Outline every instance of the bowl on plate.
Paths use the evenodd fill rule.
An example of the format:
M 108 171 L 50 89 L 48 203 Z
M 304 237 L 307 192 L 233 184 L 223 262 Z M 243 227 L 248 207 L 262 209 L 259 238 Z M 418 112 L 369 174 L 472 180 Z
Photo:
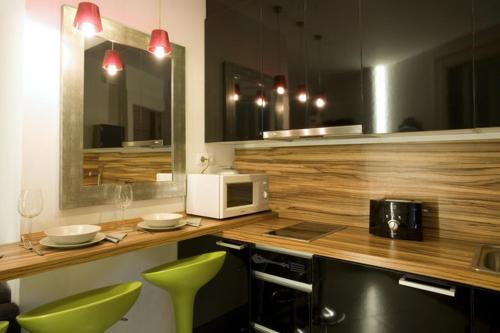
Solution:
M 95 238 L 97 234 L 101 229 L 101 227 L 96 225 L 69 225 L 67 226 L 63 226 L 51 228 L 44 232 L 49 238 L 54 243 L 67 245 L 72 244 L 77 244 L 89 242 Z
M 142 217 L 143 220 L 146 225 L 150 227 L 171 227 L 177 225 L 182 217 L 184 217 L 180 214 L 172 213 L 158 213 L 154 214 L 149 214 Z

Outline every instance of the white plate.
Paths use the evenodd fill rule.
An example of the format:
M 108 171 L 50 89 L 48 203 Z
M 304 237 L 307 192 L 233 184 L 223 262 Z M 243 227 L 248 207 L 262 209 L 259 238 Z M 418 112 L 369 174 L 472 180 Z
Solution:
M 137 224 L 138 227 L 149 231 L 164 231 L 177 229 L 182 227 L 186 225 L 188 223 L 185 221 L 179 221 L 177 225 L 166 227 L 151 227 L 144 222 L 141 222 Z
M 93 240 L 92 240 L 88 242 L 76 244 L 61 244 L 53 242 L 49 237 L 45 237 L 39 241 L 40 244 L 48 247 L 59 248 L 74 248 L 83 247 L 98 243 L 105 239 L 105 237 L 106 237 L 104 233 L 98 233 Z
M 55 227 L 45 230 L 45 234 L 49 237 L 52 243 L 56 243 L 62 245 L 69 245 L 85 243 L 92 241 L 96 236 L 99 231 L 101 231 L 101 227 L 97 225 L 68 225 L 64 226 Z
M 143 221 L 147 226 L 151 228 L 164 227 L 172 227 L 178 224 L 183 215 L 174 213 L 156 213 L 154 214 L 149 214 L 142 217 Z

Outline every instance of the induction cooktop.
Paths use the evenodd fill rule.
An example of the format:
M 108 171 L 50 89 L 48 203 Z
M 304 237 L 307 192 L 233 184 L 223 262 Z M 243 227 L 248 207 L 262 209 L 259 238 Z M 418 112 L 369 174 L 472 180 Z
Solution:
M 344 226 L 331 224 L 308 222 L 302 222 L 279 229 L 274 230 L 266 233 L 267 235 L 276 237 L 287 238 L 309 242 L 325 236 L 332 233 L 339 231 L 345 228 Z

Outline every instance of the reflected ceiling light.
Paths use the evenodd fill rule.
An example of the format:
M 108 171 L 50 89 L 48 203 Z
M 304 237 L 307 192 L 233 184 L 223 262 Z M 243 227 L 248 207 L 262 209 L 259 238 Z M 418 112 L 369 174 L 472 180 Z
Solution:
M 274 83 L 273 87 L 277 94 L 282 95 L 286 92 L 287 85 L 286 83 L 286 79 L 284 75 L 277 75 L 275 76 L 274 77 Z
M 297 88 L 297 100 L 302 103 L 306 103 L 308 99 L 307 89 L 305 84 L 299 84 Z
M 326 99 L 324 95 L 322 94 L 321 94 L 317 96 L 314 101 L 315 106 L 319 109 L 323 109 L 326 105 Z
M 281 66 L 281 41 L 280 18 L 280 14 L 282 10 L 282 6 L 273 6 L 272 9 L 276 13 L 277 23 L 277 59 L 280 68 Z M 281 95 L 285 94 L 287 87 L 286 80 L 285 76 L 281 74 L 274 76 L 274 83 L 273 88 L 277 94 Z
M 238 83 L 237 82 L 234 86 L 234 89 L 232 97 L 233 101 L 238 101 L 240 99 L 241 93 L 240 87 Z
M 93 3 L 89 2 L 80 2 L 78 7 L 73 24 L 74 27 L 79 31 L 86 37 L 90 37 L 103 30 L 101 18 L 98 6 Z
M 267 102 L 263 93 L 261 90 L 258 90 L 256 95 L 255 102 L 259 107 L 266 107 L 267 103 Z
M 102 65 L 102 68 L 109 74 L 107 75 L 113 76 L 117 74 L 117 72 L 122 71 L 123 69 L 123 64 L 120 57 L 119 53 L 114 50 L 114 46 L 112 42 L 112 49 L 108 49 L 105 54 Z
M 151 34 L 150 43 L 149 41 L 148 51 L 154 54 L 158 58 L 163 58 L 171 53 L 171 45 L 169 39 L 168 32 L 162 29 L 161 28 L 161 0 L 159 0 L 159 18 L 158 22 L 160 28 L 152 30 Z
M 323 91 L 322 79 L 321 72 L 321 41 L 323 36 L 321 34 L 317 34 L 313 37 L 317 42 L 318 46 L 318 50 L 317 54 L 318 60 L 318 87 L 319 91 Z M 326 98 L 324 94 L 323 93 L 319 93 L 316 97 L 314 101 L 314 105 L 319 109 L 323 109 L 326 105 Z

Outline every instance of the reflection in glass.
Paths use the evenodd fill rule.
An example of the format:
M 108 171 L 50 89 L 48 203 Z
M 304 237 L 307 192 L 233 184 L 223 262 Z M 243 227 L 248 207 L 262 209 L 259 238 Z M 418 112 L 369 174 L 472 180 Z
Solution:
M 147 51 L 111 42 L 99 37 L 85 40 L 84 89 L 84 148 L 115 148 L 122 147 L 125 142 L 138 142 L 139 147 L 142 141 L 157 141 L 167 146 L 171 144 L 171 106 L 172 102 L 171 93 L 171 61 L 167 58 L 159 60 Z M 109 59 L 110 51 L 114 54 L 118 54 L 124 70 L 107 76 L 100 64 L 104 58 Z

